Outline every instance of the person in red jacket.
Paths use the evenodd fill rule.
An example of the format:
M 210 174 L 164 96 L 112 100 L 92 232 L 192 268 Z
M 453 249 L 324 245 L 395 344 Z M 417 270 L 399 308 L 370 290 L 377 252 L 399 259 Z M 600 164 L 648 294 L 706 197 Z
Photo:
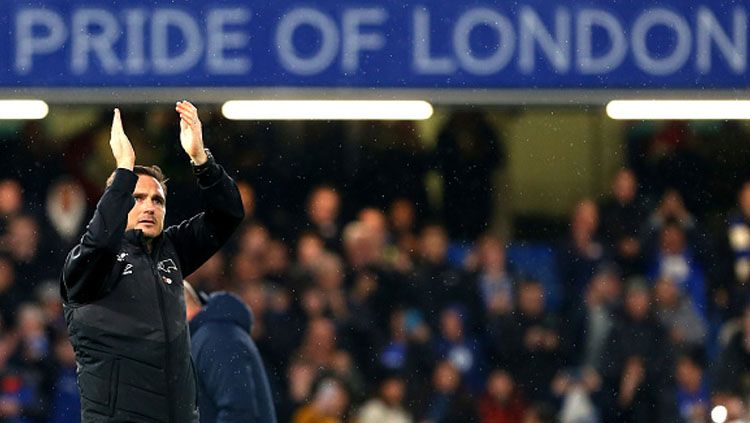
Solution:
M 492 372 L 488 378 L 487 383 L 486 390 L 479 402 L 480 417 L 482 423 L 510 423 L 523 421 L 522 420 L 526 410 L 526 405 L 517 389 L 516 389 L 514 380 L 508 372 L 499 369 Z

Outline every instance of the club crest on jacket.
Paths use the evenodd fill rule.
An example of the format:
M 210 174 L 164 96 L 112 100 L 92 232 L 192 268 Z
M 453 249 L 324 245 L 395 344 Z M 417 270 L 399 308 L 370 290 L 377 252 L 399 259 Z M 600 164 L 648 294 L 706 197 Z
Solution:
M 167 273 L 171 273 L 172 270 L 178 270 L 176 265 L 173 261 L 172 259 L 166 259 L 159 262 L 158 261 L 157 268 L 158 270 Z

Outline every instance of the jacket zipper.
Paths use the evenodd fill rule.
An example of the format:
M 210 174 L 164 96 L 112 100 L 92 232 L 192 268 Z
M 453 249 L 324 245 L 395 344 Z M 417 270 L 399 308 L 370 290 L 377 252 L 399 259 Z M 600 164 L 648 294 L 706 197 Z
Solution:
M 169 360 L 170 358 L 170 348 L 169 335 L 168 331 L 164 298 L 161 285 L 160 276 L 156 267 L 155 262 L 149 253 L 149 259 L 155 279 L 154 279 L 158 300 L 162 326 L 165 338 L 165 372 L 167 391 L 167 399 L 169 412 L 168 421 L 173 422 L 174 420 L 172 403 L 173 403 L 172 399 L 171 368 Z

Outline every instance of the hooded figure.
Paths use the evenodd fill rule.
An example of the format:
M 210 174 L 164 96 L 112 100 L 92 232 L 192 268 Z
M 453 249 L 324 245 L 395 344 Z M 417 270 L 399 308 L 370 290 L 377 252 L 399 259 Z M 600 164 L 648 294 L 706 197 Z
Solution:
M 208 297 L 205 307 L 190 285 L 185 281 L 185 294 L 191 338 L 192 355 L 197 374 L 199 395 L 198 400 L 201 422 L 214 422 L 219 423 L 238 422 L 249 423 L 253 422 L 276 423 L 276 418 L 269 383 L 259 352 L 250 335 L 252 324 L 252 313 L 244 303 L 233 294 L 221 292 Z

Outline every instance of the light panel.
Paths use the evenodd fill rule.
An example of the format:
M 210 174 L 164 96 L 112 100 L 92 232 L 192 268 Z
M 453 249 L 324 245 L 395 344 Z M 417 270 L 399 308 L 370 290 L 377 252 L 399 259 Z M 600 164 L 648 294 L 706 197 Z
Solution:
M 620 120 L 750 120 L 750 101 L 742 100 L 614 100 L 607 105 L 606 110 L 609 117 Z
M 225 103 L 222 107 L 222 112 L 225 117 L 232 120 L 424 120 L 430 118 L 433 113 L 432 105 L 425 101 L 411 100 L 405 101 L 395 100 L 378 101 L 374 100 L 234 100 Z
M 44 101 L 38 100 L 0 100 L 0 119 L 7 120 L 24 120 L 41 119 L 47 116 L 49 110 L 48 106 Z

